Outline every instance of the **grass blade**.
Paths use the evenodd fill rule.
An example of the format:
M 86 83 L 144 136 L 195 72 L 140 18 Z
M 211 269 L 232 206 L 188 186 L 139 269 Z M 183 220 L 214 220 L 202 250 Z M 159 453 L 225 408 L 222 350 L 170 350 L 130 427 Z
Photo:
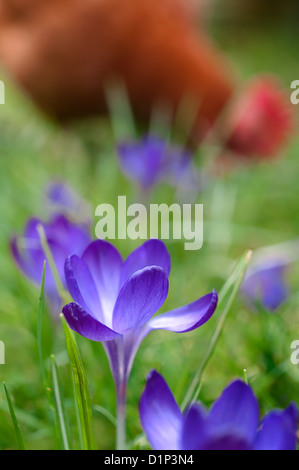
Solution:
M 41 224 L 37 225 L 37 229 L 42 247 L 45 254 L 48 263 L 50 268 L 53 275 L 57 290 L 60 296 L 64 303 L 68 303 L 70 300 L 69 295 L 66 291 L 61 280 L 50 248 L 48 242 L 45 232 L 44 228 Z
M 78 434 L 80 449 L 83 449 L 84 447 L 84 442 L 82 429 L 81 424 L 80 416 L 77 399 L 76 398 L 76 389 L 74 375 L 72 375 L 72 387 L 74 400 L 76 421 L 77 424 Z
M 82 360 L 73 333 L 69 327 L 63 315 L 61 315 L 66 341 L 67 348 L 74 379 L 76 400 L 78 407 L 83 438 L 83 446 L 85 450 L 90 450 L 94 449 L 94 441 L 92 427 L 92 409 L 87 380 Z
M 99 405 L 94 405 L 93 409 L 108 419 L 112 425 L 116 427 L 117 423 L 116 419 L 108 410 L 103 407 Z
M 110 115 L 114 136 L 116 141 L 131 139 L 137 138 L 137 131 L 134 117 L 125 83 L 120 80 L 118 80 L 111 83 L 106 83 L 105 90 L 106 97 Z
M 45 384 L 46 379 L 45 377 L 45 373 L 43 357 L 42 346 L 42 324 L 43 320 L 44 304 L 44 295 L 45 277 L 46 261 L 44 261 L 42 277 L 40 292 L 39 303 L 38 313 L 37 332 L 37 339 L 38 349 L 40 364 L 41 371 L 43 383 Z
M 224 285 L 219 294 L 219 299 L 217 308 L 220 313 L 218 324 L 214 333 L 212 336 L 205 355 L 200 365 L 186 394 L 182 404 L 183 410 L 188 404 L 188 403 L 197 399 L 200 389 L 202 376 L 212 356 L 221 334 L 225 322 L 242 283 L 246 270 L 252 254 L 252 251 L 247 251 L 242 257 L 236 266 L 228 280 Z
M 56 421 L 58 425 L 60 433 L 62 445 L 63 450 L 70 450 L 69 440 L 65 418 L 65 414 L 63 405 L 63 401 L 61 400 L 61 396 L 59 384 L 58 380 L 57 367 L 54 355 L 51 355 L 51 367 L 52 385 L 54 394 L 54 398 L 56 415 Z
M 7 388 L 5 382 L 3 382 L 4 389 L 8 406 L 11 418 L 14 428 L 16 436 L 16 438 L 19 450 L 25 450 L 25 446 L 21 430 L 15 414 L 14 407 L 14 406 Z

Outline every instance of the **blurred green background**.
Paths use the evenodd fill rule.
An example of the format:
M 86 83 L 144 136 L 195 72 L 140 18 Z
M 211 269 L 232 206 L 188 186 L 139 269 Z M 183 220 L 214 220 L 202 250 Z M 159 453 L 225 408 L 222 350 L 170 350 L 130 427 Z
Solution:
M 63 129 L 48 121 L 6 80 L 6 104 L 0 107 L 0 184 L 1 192 L 0 215 L 0 339 L 6 343 L 6 364 L 0 366 L 0 379 L 5 381 L 12 395 L 27 447 L 33 449 L 52 449 L 56 446 L 52 411 L 48 405 L 40 374 L 36 338 L 38 302 L 39 292 L 15 267 L 9 252 L 9 239 L 12 234 L 21 232 L 28 217 L 33 215 L 44 217 L 43 199 L 45 186 L 53 179 L 63 179 L 95 206 L 103 202 L 115 204 L 118 195 L 125 194 L 133 202 L 136 191 L 120 172 L 115 151 L 114 136 L 111 125 L 104 117 Z M 222 177 L 210 178 L 198 199 L 204 206 L 204 247 L 198 252 L 184 251 L 182 242 L 167 242 L 172 260 L 169 295 L 163 310 L 185 304 L 215 288 L 219 290 L 229 274 L 233 262 L 247 250 L 294 239 L 299 236 L 299 205 L 298 190 L 299 168 L 299 140 L 296 135 L 279 160 L 270 163 L 264 162 L 238 169 Z M 200 398 L 208 406 L 234 377 L 241 377 L 246 368 L 249 380 L 259 399 L 262 414 L 274 407 L 284 407 L 293 399 L 299 404 L 299 369 L 290 362 L 290 343 L 299 337 L 299 262 L 294 262 L 289 268 L 290 299 L 274 314 L 257 314 L 250 309 L 239 294 L 224 329 L 222 337 L 205 373 Z M 276 73 L 288 89 L 293 80 L 298 79 L 298 35 L 287 14 L 282 21 L 244 21 L 239 18 L 234 22 L 211 16 L 210 25 L 215 41 L 226 54 L 242 81 L 260 72 Z M 159 331 L 152 333 L 143 343 L 136 358 L 129 384 L 128 401 L 128 440 L 135 448 L 146 447 L 138 417 L 137 405 L 148 371 L 154 367 L 165 377 L 179 402 L 183 399 L 186 389 L 199 365 L 218 320 L 216 315 L 196 332 L 180 335 Z M 97 446 L 101 449 L 113 449 L 115 430 L 113 424 L 97 410 L 97 404 L 114 414 L 115 402 L 114 387 L 106 357 L 101 345 L 77 336 L 89 383 L 94 411 Z M 43 343 L 45 358 L 53 352 L 56 356 L 60 381 L 70 425 L 74 427 L 75 415 L 72 394 L 72 382 L 62 329 L 59 320 L 55 324 L 47 313 L 44 318 Z M 15 437 L 1 386 L 0 391 L 0 449 L 16 448 Z M 174 194 L 169 187 L 159 187 L 151 202 L 173 202 Z M 115 242 L 124 256 L 141 243 L 128 240 Z M 202 146 L 197 153 L 196 161 L 199 166 L 210 150 Z M 118 116 L 120 128 L 126 129 L 126 123 Z M 74 432 L 74 446 L 77 438 Z

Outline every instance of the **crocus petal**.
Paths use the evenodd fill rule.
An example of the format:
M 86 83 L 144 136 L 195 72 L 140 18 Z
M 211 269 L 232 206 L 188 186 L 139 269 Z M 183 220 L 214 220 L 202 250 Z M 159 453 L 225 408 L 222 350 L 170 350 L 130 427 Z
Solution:
M 101 306 L 96 287 L 87 265 L 82 259 L 75 255 L 68 257 L 65 263 L 65 276 L 68 289 L 74 300 L 93 316 L 96 320 L 102 321 L 103 317 Z
M 98 296 L 101 302 L 105 323 L 107 324 L 111 323 L 113 309 L 120 289 L 120 279 L 123 263 L 122 258 L 117 249 L 111 243 L 101 240 L 96 240 L 89 245 L 83 254 L 82 258 L 86 263 L 92 276 L 98 292 Z
M 45 224 L 45 228 L 46 234 L 48 241 L 54 241 L 62 247 L 64 247 L 65 251 L 69 254 L 74 254 L 81 255 L 91 240 L 89 231 L 89 227 L 85 224 L 76 224 L 72 222 L 62 214 L 55 214 L 51 219 L 49 223 Z
M 133 274 L 120 291 L 113 313 L 113 329 L 121 333 L 133 328 L 137 328 L 145 324 L 163 304 L 168 294 L 168 280 L 165 272 L 162 268 L 155 266 L 147 267 Z
M 27 277 L 31 278 L 34 274 L 33 269 L 32 271 L 32 266 L 29 261 L 24 258 L 21 253 L 18 246 L 17 239 L 16 237 L 12 237 L 10 241 L 10 246 L 11 252 L 15 261 L 20 269 Z M 31 280 L 36 280 L 37 282 L 37 279 L 33 279 Z M 38 273 L 36 273 L 37 275 L 38 277 Z M 41 281 L 41 276 L 40 279 Z
M 204 442 L 200 447 L 194 450 L 251 450 L 248 441 L 240 436 L 236 434 L 225 434 L 222 436 L 213 435 Z
M 164 269 L 168 278 L 170 272 L 171 262 L 169 253 L 165 245 L 162 241 L 156 239 L 152 239 L 147 241 L 131 253 L 128 257 L 124 263 L 123 268 L 121 280 L 121 286 L 137 271 L 149 266 L 159 266 Z
M 51 251 L 57 270 L 62 282 L 65 283 L 64 274 L 64 264 L 67 256 L 73 254 L 81 255 L 83 251 L 90 242 L 90 236 L 87 227 L 73 223 L 61 214 L 55 214 L 49 222 L 45 223 L 36 218 L 31 218 L 27 223 L 24 232 L 24 236 L 21 240 L 24 246 L 24 256 L 29 259 L 32 267 L 32 272 L 37 271 L 42 271 L 43 262 L 46 257 L 42 248 L 40 240 L 40 236 L 37 229 L 39 224 L 43 227 L 48 245 Z
M 284 410 L 284 414 L 285 418 L 289 420 L 289 424 L 294 428 L 298 427 L 297 426 L 298 416 L 298 410 L 297 405 L 293 402 Z
M 257 400 L 251 388 L 243 382 L 239 380 L 236 380 L 229 385 L 223 392 L 219 398 L 214 403 L 209 414 L 209 422 L 217 431 L 217 433 L 226 433 L 236 435 L 242 439 L 247 441 L 249 445 L 253 442 L 258 424 L 259 420 L 259 409 Z
M 37 226 L 41 224 L 44 228 L 45 230 L 45 223 L 39 219 L 35 217 L 31 217 L 27 222 L 24 231 L 24 238 L 27 239 L 38 239 L 39 241 L 39 235 L 37 230 Z
M 65 261 L 68 255 L 73 254 L 81 255 L 83 251 L 90 242 L 90 236 L 86 225 L 79 225 L 72 222 L 63 215 L 59 214 L 55 214 L 48 222 L 44 222 L 37 218 L 30 218 L 26 225 L 23 236 L 17 239 L 12 237 L 11 244 L 11 248 L 12 254 L 17 264 L 24 274 L 32 281 L 39 286 L 41 282 L 44 262 L 47 258 L 42 246 L 38 229 L 38 225 L 43 227 L 48 246 L 51 252 L 61 282 L 65 285 L 65 274 L 64 269 Z M 61 313 L 61 301 L 53 274 L 47 262 L 45 277 L 45 294 L 51 306 L 53 313 Z M 82 298 L 82 306 L 86 307 Z
M 218 299 L 217 293 L 214 289 L 212 293 L 208 294 L 192 303 L 185 306 L 170 311 L 164 314 L 158 316 L 149 321 L 148 326 L 149 330 L 163 329 L 178 333 L 187 332 L 196 328 L 204 324 L 213 314 L 216 308 Z
M 10 248 L 15 261 L 21 271 L 33 282 L 38 285 L 40 285 L 42 278 L 44 260 L 46 260 L 46 256 L 40 247 L 39 240 L 29 239 L 22 239 L 18 241 L 17 237 L 13 237 L 10 242 Z M 54 278 L 48 265 L 46 266 L 45 281 L 45 291 L 52 301 L 57 305 L 58 294 Z M 19 247 L 21 241 L 26 246 Z M 38 246 L 32 246 L 38 244 Z M 52 251 L 52 246 L 50 248 Z
M 125 335 L 120 336 L 120 338 L 116 340 L 103 343 L 106 352 L 109 360 L 110 366 L 115 382 L 117 389 L 123 383 L 127 383 L 129 378 L 135 356 L 137 352 L 140 345 L 140 329 L 129 330 Z
M 111 372 L 116 386 L 116 390 L 119 390 L 122 383 L 124 383 L 123 365 L 122 360 L 122 356 L 119 351 L 121 347 L 122 349 L 123 336 L 120 336 L 115 340 L 103 342 L 103 346 L 106 352 L 109 362 Z
M 24 272 L 27 276 L 30 270 L 31 274 L 27 277 L 30 277 L 36 283 L 40 284 L 41 280 L 44 260 L 47 258 L 43 251 L 40 240 L 40 237 L 37 229 L 38 225 L 42 225 L 45 231 L 46 230 L 46 226 L 40 219 L 36 218 L 30 218 L 27 223 L 24 230 L 24 235 L 19 240 L 19 252 L 24 262 L 28 266 L 27 274 L 25 270 Z M 50 276 L 47 276 L 48 281 Z M 25 268 L 24 264 L 22 268 Z
M 209 417 L 205 409 L 200 404 L 192 404 L 186 414 L 184 421 L 181 440 L 181 449 L 186 450 L 245 450 L 249 449 L 249 444 L 247 440 L 235 433 L 229 432 L 221 433 L 221 429 L 216 427 L 210 423 Z
M 175 450 L 179 449 L 179 444 L 183 418 L 180 410 L 173 396 L 171 391 L 162 376 L 153 370 L 148 376 L 146 386 L 139 403 L 139 412 L 142 425 L 148 440 L 154 450 Z
M 181 438 L 180 449 L 185 450 L 195 450 L 199 449 L 203 444 L 207 438 L 207 415 L 206 411 L 203 407 L 196 403 L 190 406 L 185 415 L 182 429 Z
M 104 341 L 110 341 L 121 336 L 116 332 L 96 320 L 77 303 L 73 302 L 64 306 L 62 312 L 64 316 L 71 329 L 88 339 L 99 342 Z
M 297 439 L 296 433 L 297 429 L 297 407 L 292 403 L 286 410 L 281 411 L 275 410 L 269 413 L 263 420 L 261 429 L 257 434 L 254 446 L 254 450 L 295 450 Z

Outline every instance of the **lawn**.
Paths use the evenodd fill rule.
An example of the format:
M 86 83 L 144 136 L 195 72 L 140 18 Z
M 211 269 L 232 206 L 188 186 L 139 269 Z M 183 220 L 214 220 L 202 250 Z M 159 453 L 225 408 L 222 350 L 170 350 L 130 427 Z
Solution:
M 5 365 L 0 365 L 0 377 L 12 395 L 16 414 L 28 449 L 53 449 L 61 446 L 55 427 L 53 408 L 49 404 L 40 369 L 37 338 L 39 289 L 28 281 L 17 268 L 10 253 L 9 242 L 11 236 L 22 232 L 26 220 L 31 216 L 46 217 L 44 202 L 45 188 L 52 180 L 60 179 L 66 182 L 95 207 L 102 203 L 116 204 L 118 195 L 126 195 L 128 200 L 134 202 L 135 188 L 120 171 L 115 150 L 115 140 L 132 132 L 125 116 L 114 114 L 114 127 L 104 118 L 64 128 L 48 121 L 6 79 L 6 105 L 0 105 L 0 186 L 1 190 L 0 273 L 0 338 L 5 344 Z M 172 263 L 169 294 L 162 311 L 188 303 L 213 289 L 219 291 L 228 277 L 234 264 L 246 251 L 297 239 L 299 232 L 299 206 L 298 189 L 299 167 L 299 140 L 296 135 L 277 161 L 265 161 L 239 168 L 227 174 L 207 179 L 197 202 L 204 204 L 204 245 L 199 251 L 184 251 L 182 241 L 166 241 Z M 262 415 L 274 408 L 284 408 L 293 400 L 298 403 L 299 369 L 290 362 L 292 340 L 299 339 L 299 264 L 296 260 L 288 266 L 289 298 L 273 313 L 254 310 L 240 292 L 236 297 L 215 350 L 204 372 L 199 398 L 208 407 L 232 379 L 243 376 L 245 368 L 248 380 L 259 400 Z M 129 447 L 147 449 L 148 445 L 141 428 L 137 406 L 148 372 L 154 368 L 163 374 L 179 403 L 183 401 L 185 394 L 203 358 L 218 323 L 221 311 L 217 311 L 211 320 L 200 329 L 181 335 L 163 331 L 152 332 L 140 346 L 129 381 L 127 415 L 127 439 Z M 240 77 L 244 80 L 258 73 L 267 72 L 278 74 L 287 89 L 297 77 L 296 41 L 291 30 L 278 26 L 271 28 L 227 31 L 215 27 L 215 39 L 228 56 Z M 90 390 L 97 449 L 113 449 L 115 444 L 115 427 L 112 418 L 115 414 L 115 391 L 107 359 L 102 345 L 76 335 Z M 76 428 L 76 413 L 73 394 L 73 383 L 62 325 L 58 316 L 55 321 L 46 308 L 43 319 L 42 345 L 47 377 L 50 369 L 49 355 L 55 355 L 67 422 L 71 430 L 73 448 L 80 446 Z M 0 390 L 0 449 L 13 449 L 18 447 L 2 384 Z M 173 203 L 174 189 L 162 185 L 154 193 L 152 202 Z M 114 240 L 124 258 L 140 244 L 140 240 Z M 201 165 L 210 149 L 202 145 L 195 156 L 196 165 Z

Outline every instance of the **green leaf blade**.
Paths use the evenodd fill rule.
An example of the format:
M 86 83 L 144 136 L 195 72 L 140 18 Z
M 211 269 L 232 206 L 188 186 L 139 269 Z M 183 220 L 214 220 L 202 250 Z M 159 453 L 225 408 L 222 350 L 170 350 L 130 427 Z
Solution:
M 94 449 L 94 439 L 92 425 L 92 410 L 90 397 L 87 379 L 83 364 L 75 338 L 63 315 L 61 315 L 65 336 L 68 353 L 73 374 L 75 389 L 75 395 L 79 413 L 83 442 L 83 446 L 85 450 L 90 450 Z
M 52 384 L 54 395 L 55 411 L 56 417 L 56 421 L 58 425 L 60 433 L 62 446 L 63 450 L 70 450 L 70 447 L 68 434 L 63 403 L 61 396 L 58 378 L 57 367 L 54 354 L 51 357 L 51 368 Z
M 205 355 L 184 398 L 182 405 L 183 410 L 192 401 L 196 401 L 200 391 L 201 385 L 201 380 L 204 372 L 212 356 L 221 334 L 226 320 L 243 281 L 252 253 L 252 251 L 248 250 L 237 263 L 233 271 L 224 285 L 219 294 L 218 304 L 217 308 L 219 320 L 215 330 L 211 338 Z
M 20 450 L 25 450 L 25 446 L 23 436 L 18 422 L 16 416 L 13 403 L 9 393 L 6 385 L 3 381 L 3 385 L 7 402 L 11 418 L 14 428 L 15 431 L 18 448 Z

